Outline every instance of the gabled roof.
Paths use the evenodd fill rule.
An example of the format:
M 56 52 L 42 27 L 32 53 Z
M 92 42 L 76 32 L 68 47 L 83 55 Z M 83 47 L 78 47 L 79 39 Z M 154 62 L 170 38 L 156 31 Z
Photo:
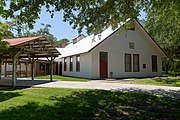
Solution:
M 8 50 L 4 51 L 0 51 L 0 55 L 4 58 L 9 58 L 11 57 L 10 53 L 15 52 L 15 51 L 20 52 L 19 58 L 27 58 L 32 57 L 36 58 L 53 57 L 58 57 L 60 54 L 58 50 L 52 45 L 51 44 L 46 38 L 47 37 L 40 36 L 36 36 L 38 37 L 33 37 L 19 38 L 7 39 L 1 40 L 9 43 L 10 47 Z
M 36 39 L 43 38 L 43 36 L 39 36 L 37 37 L 33 37 L 19 38 L 5 39 L 1 41 L 5 41 L 9 43 L 11 47 L 12 46 L 18 46 L 26 43 L 29 42 L 35 41 Z
M 145 33 L 146 34 L 150 37 L 150 38 L 155 44 L 166 58 L 168 58 L 168 55 L 166 53 L 154 39 L 146 30 L 140 23 L 140 21 L 139 23 L 136 19 L 135 21 L 142 29 Z
M 78 54 L 85 53 L 90 51 L 99 44 L 103 41 L 113 33 L 119 29 L 120 28 L 118 28 L 114 30 L 113 31 L 111 27 L 110 27 L 104 31 L 100 34 L 93 36 L 95 35 L 91 35 L 86 37 L 74 44 L 72 43 L 67 46 L 66 47 L 61 49 L 56 49 L 61 53 L 61 57 L 65 57 Z
M 115 33 L 115 32 L 119 30 L 122 25 L 126 23 L 121 23 L 119 27 L 114 30 L 112 30 L 112 27 L 110 27 L 104 31 L 100 34 L 88 36 L 84 38 L 75 44 L 72 43 L 65 47 L 66 48 L 61 49 L 57 49 L 61 54 L 60 58 L 66 57 L 70 56 L 84 53 L 89 52 L 102 43 L 109 37 Z M 150 38 L 152 40 L 162 53 L 163 55 L 167 57 L 167 55 L 165 53 L 155 41 L 147 32 L 140 23 L 136 20 L 135 21 L 144 31 Z M 127 22 L 129 21 L 128 19 Z
M 83 34 L 80 34 L 76 36 L 77 37 L 72 38 L 72 40 L 77 39 L 77 38 L 82 36 L 83 37 L 87 37 Z

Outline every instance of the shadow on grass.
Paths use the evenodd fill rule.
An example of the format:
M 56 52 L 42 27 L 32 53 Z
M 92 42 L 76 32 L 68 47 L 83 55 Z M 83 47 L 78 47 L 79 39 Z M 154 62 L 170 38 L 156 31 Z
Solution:
M 176 119 L 180 119 L 180 108 L 177 106 L 180 106 L 180 99 L 169 98 L 153 96 L 145 94 L 136 93 L 128 92 L 127 93 L 99 90 L 89 90 L 91 91 L 79 92 L 73 93 L 72 95 L 63 97 L 51 96 L 49 99 L 57 102 L 53 105 L 42 105 L 38 103 L 34 102 L 30 102 L 25 105 L 12 108 L 2 111 L 0 111 L 0 119 L 7 120 L 22 120 L 26 119 L 33 120 L 43 120 L 47 119 L 54 120 L 60 119 L 61 120 L 93 120 L 91 119 L 100 120 L 105 120 L 128 119 L 171 119 L 175 120 Z
M 8 92 L 0 91 L 0 102 L 2 102 L 10 99 L 18 96 L 20 96 L 22 95 L 16 92 Z

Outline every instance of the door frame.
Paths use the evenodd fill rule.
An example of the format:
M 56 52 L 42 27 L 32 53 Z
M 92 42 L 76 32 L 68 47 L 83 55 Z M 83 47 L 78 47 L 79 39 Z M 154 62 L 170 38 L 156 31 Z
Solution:
M 99 76 L 100 76 L 100 78 L 108 78 L 108 52 L 101 51 L 99 52 Z M 102 54 L 105 54 L 106 55 L 106 58 L 103 64 L 107 65 L 103 67 L 102 65 L 102 59 L 101 56 Z M 103 69 L 106 69 L 106 70 L 103 70 Z M 102 73 L 104 73 L 102 74 Z M 102 70 L 103 70 L 103 71 Z

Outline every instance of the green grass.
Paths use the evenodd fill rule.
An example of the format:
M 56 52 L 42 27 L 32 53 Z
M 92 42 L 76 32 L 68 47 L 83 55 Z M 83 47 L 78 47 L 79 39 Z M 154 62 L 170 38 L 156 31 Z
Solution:
M 53 79 L 55 80 L 68 81 L 75 81 L 86 82 L 90 80 L 83 78 L 81 78 L 69 77 L 63 76 L 53 75 Z M 50 79 L 50 78 L 49 74 L 48 76 L 43 76 L 35 77 L 35 79 Z
M 180 79 L 175 80 L 171 79 L 164 80 L 162 79 L 133 79 L 135 80 L 130 80 L 123 83 L 135 84 L 139 84 L 154 85 L 167 86 L 171 86 L 180 87 Z
M 173 77 L 180 76 L 180 72 L 176 72 L 170 71 L 167 73 L 169 74 L 163 73 L 163 76 L 168 76 Z
M 100 120 L 131 119 L 170 119 L 174 120 L 176 119 L 180 119 L 180 108 L 177 106 L 180 106 L 180 99 L 161 97 L 154 96 L 146 94 L 135 93 L 129 92 L 124 93 L 124 92 L 107 91 L 101 90 L 88 90 L 68 89 L 46 88 L 29 88 L 31 89 L 26 89 L 10 91 L 0 91 L 0 120 L 25 120 L 23 119 L 32 120 L 58 120 L 56 119 L 65 120 L 91 120 L 93 119 Z

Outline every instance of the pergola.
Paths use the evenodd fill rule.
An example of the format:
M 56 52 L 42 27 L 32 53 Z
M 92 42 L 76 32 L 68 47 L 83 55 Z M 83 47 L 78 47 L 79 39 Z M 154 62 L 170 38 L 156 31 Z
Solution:
M 60 55 L 60 54 L 53 45 L 51 45 L 49 41 L 44 37 L 43 36 L 39 36 L 37 37 L 17 38 L 11 39 L 7 39 L 1 40 L 9 43 L 10 47 L 8 50 L 4 51 L 0 51 L 0 67 L 4 61 L 8 59 L 12 59 L 12 88 L 15 89 L 16 85 L 16 63 L 22 58 L 28 58 L 32 65 L 31 73 L 32 80 L 34 80 L 34 62 L 40 58 L 47 58 L 48 61 L 50 61 L 51 70 L 50 79 L 52 82 L 53 68 L 53 60 Z M 1 75 L 1 66 L 0 68 L 0 77 Z

